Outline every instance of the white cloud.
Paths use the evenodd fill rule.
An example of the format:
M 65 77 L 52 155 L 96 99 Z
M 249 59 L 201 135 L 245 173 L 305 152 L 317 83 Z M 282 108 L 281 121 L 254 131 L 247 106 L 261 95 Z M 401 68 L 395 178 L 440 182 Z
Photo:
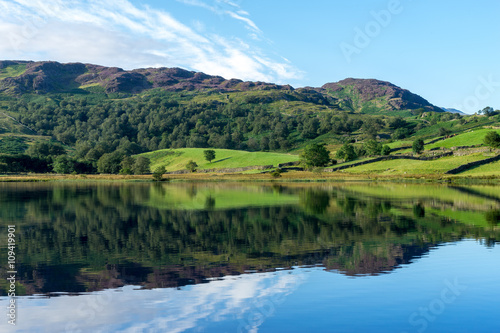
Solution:
M 224 37 L 220 35 L 205 33 L 200 29 L 194 30 L 165 11 L 148 7 L 137 7 L 126 0 L 72 0 L 68 1 L 56 0 L 0 0 L 0 52 L 2 59 L 36 60 L 53 60 L 63 62 L 82 62 L 121 67 L 128 69 L 143 67 L 180 67 L 226 77 L 247 80 L 258 80 L 285 83 L 291 78 L 296 79 L 300 77 L 301 73 L 278 57 L 274 59 L 262 56 L 262 51 L 254 45 L 250 46 L 240 38 L 233 36 Z M 251 31 L 256 40 L 262 32 L 241 8 L 237 3 L 223 0 L 215 1 L 213 6 L 205 5 L 199 0 L 177 0 L 187 4 L 206 7 L 211 10 L 222 12 L 241 22 Z M 198 21 L 197 28 L 202 27 L 202 22 Z
M 253 30 L 258 31 L 256 32 L 261 32 L 260 30 L 254 22 L 248 18 L 237 14 L 237 13 L 229 11 L 226 12 L 226 13 L 233 18 L 244 22 Z
M 244 16 L 251 16 L 247 11 L 241 9 L 240 5 L 234 2 L 229 1 L 225 0 L 214 0 L 212 5 L 200 0 L 176 0 L 187 5 L 200 7 L 211 11 L 214 13 L 221 15 L 226 15 L 232 18 L 245 23 L 245 24 L 249 29 L 260 34 L 263 33 L 254 22 L 249 18 Z

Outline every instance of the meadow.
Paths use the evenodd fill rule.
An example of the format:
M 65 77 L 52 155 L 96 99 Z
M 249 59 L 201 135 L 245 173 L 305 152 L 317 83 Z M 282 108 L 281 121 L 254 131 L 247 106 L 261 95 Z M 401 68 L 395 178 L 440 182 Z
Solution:
M 164 166 L 169 171 L 183 170 L 186 169 L 186 164 L 191 160 L 197 163 L 199 169 L 208 169 L 237 168 L 251 166 L 258 166 L 271 165 L 276 166 L 281 163 L 294 162 L 299 160 L 299 156 L 290 154 L 267 152 L 252 152 L 224 149 L 213 149 L 216 153 L 216 158 L 211 163 L 206 160 L 203 152 L 207 149 L 199 148 L 184 148 L 182 149 L 167 149 L 141 154 L 151 160 L 151 169 L 153 170 L 160 166 Z

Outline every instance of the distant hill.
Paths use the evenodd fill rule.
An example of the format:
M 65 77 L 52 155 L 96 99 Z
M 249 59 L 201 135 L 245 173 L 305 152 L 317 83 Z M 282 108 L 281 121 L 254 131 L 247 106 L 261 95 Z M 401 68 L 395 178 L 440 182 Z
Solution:
M 448 112 L 455 113 L 463 115 L 465 115 L 467 114 L 459 110 L 452 108 L 441 108 L 445 111 Z
M 64 64 L 51 61 L 36 62 L 30 61 L 0 61 L 0 93 L 17 96 L 25 94 L 74 93 L 119 93 L 136 94 L 156 88 L 171 92 L 217 91 L 221 93 L 257 91 L 280 91 L 284 93 L 294 92 L 294 96 L 284 96 L 278 93 L 270 100 L 268 94 L 263 93 L 255 98 L 267 103 L 282 100 L 298 100 L 308 102 L 322 100 L 321 104 L 334 106 L 357 112 L 366 113 L 420 109 L 442 112 L 440 108 L 433 105 L 423 98 L 388 82 L 371 79 L 347 79 L 334 83 L 328 83 L 319 88 L 303 88 L 295 89 L 289 85 L 277 85 L 272 83 L 244 81 L 236 79 L 230 79 L 177 68 L 156 68 L 136 69 L 127 71 L 120 68 L 78 63 L 70 63 Z
M 348 78 L 341 81 L 333 83 L 328 83 L 320 87 L 322 91 L 344 102 L 344 105 L 348 106 L 354 111 L 359 111 L 365 113 L 374 113 L 379 110 L 384 110 L 389 111 L 394 110 L 417 109 L 422 108 L 426 111 L 444 112 L 441 108 L 434 106 L 425 99 L 405 89 L 403 89 L 389 82 L 372 79 L 360 79 Z
M 22 61 L 0 61 L 0 92 L 13 94 L 32 93 L 42 94 L 47 93 L 68 92 L 75 89 L 94 89 L 98 87 L 108 93 L 120 92 L 131 93 L 139 93 L 145 90 L 156 88 L 162 88 L 169 91 L 188 91 L 208 89 L 223 91 L 251 90 L 256 89 L 281 89 L 290 90 L 291 86 L 281 86 L 269 83 L 259 82 L 246 82 L 236 79 L 227 80 L 219 76 L 212 76 L 199 72 L 193 72 L 178 68 L 157 68 L 137 69 L 128 71 L 115 67 L 106 67 L 92 64 L 72 63 L 65 64 L 49 61 L 40 62 Z

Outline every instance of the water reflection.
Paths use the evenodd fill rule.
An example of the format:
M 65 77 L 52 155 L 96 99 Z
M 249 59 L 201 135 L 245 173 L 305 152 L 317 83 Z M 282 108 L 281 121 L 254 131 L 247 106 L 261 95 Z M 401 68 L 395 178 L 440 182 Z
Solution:
M 253 272 L 270 272 L 295 266 L 316 265 L 326 270 L 351 276 L 378 275 L 390 272 L 421 257 L 437 245 L 466 238 L 480 239 L 491 248 L 499 239 L 500 190 L 492 186 L 458 187 L 404 185 L 321 185 L 163 184 L 126 184 L 52 183 L 48 184 L 0 184 L 0 221 L 1 225 L 16 224 L 18 229 L 18 279 L 22 285 L 18 292 L 25 294 L 82 293 L 134 285 L 150 289 L 176 287 L 207 283 L 213 279 Z M 0 285 L 1 295 L 6 295 L 5 285 Z M 5 253 L 1 252 L 0 261 L 6 262 Z

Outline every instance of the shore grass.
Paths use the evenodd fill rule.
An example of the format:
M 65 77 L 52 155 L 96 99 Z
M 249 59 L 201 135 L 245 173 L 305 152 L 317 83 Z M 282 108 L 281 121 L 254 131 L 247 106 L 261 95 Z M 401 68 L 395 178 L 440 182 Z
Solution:
M 294 182 L 394 182 L 441 183 L 472 184 L 477 183 L 500 183 L 500 171 L 492 175 L 451 175 L 429 174 L 392 174 L 362 173 L 349 173 L 344 171 L 334 172 L 322 172 L 294 171 L 281 174 L 281 178 L 274 178 L 268 173 L 228 173 L 224 174 L 206 173 L 192 173 L 176 175 L 164 175 L 165 181 L 182 182 Z M 67 181 L 82 182 L 91 181 L 102 182 L 106 181 L 139 182 L 153 182 L 152 175 L 65 175 L 43 174 L 28 174 L 26 175 L 6 175 L 0 176 L 0 182 L 50 182 Z

